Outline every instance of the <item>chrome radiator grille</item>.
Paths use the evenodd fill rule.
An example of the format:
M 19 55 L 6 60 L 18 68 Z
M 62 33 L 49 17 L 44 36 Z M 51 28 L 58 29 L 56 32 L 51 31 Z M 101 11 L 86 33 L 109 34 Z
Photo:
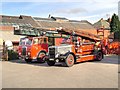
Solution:
M 23 47 L 22 50 L 22 55 L 26 55 L 26 47 Z
M 49 48 L 49 54 L 50 58 L 55 58 L 55 48 Z

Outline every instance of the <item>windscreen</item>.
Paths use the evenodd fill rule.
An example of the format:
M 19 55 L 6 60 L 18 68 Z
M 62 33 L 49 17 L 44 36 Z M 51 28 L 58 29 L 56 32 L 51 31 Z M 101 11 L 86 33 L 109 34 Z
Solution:
M 21 38 L 19 44 L 20 45 L 31 45 L 32 43 L 32 39 L 26 38 Z
M 70 44 L 70 38 L 63 38 L 61 44 L 61 45 L 66 44 Z

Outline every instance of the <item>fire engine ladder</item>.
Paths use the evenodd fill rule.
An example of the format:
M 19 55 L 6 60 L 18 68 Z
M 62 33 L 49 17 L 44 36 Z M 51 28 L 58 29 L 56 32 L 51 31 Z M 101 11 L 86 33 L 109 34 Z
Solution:
M 69 33 L 69 34 L 73 32 L 77 35 L 80 36 L 85 37 L 92 40 L 96 41 L 100 41 L 102 39 L 98 36 L 84 31 L 78 30 L 63 29 L 61 30 L 68 33 Z
M 14 35 L 18 35 L 31 36 L 41 36 L 45 34 L 47 33 L 45 32 L 50 33 L 51 33 L 52 30 L 52 33 L 58 33 L 54 31 L 57 29 L 53 28 L 44 28 L 36 27 L 38 28 L 34 27 L 36 28 L 32 27 L 24 26 L 20 26 L 18 27 L 14 27 Z
M 53 36 L 54 38 L 54 34 L 62 34 L 66 33 L 70 35 L 74 32 L 76 33 L 74 34 L 84 37 L 86 37 L 92 40 L 97 41 L 101 40 L 99 36 L 83 31 L 79 30 L 74 29 L 76 30 L 71 29 L 63 28 L 65 29 L 61 28 L 63 29 L 59 28 L 45 28 L 41 27 L 43 28 L 38 27 L 36 28 L 32 27 L 28 27 L 24 26 L 26 27 L 22 26 L 23 27 L 19 26 L 19 28 L 16 28 L 15 26 L 14 30 L 14 34 L 16 35 L 20 35 L 33 36 L 40 36 L 45 35 L 49 37 L 50 35 L 50 37 Z
M 47 28 L 41 27 L 43 28 L 39 27 L 35 28 L 37 27 L 33 28 L 35 27 L 22 26 L 18 26 L 20 27 L 15 28 L 17 27 L 14 27 L 14 35 L 18 35 L 29 36 L 33 37 L 36 36 L 34 37 L 40 36 L 44 36 L 42 35 L 49 37 L 54 37 L 58 38 L 63 37 L 67 38 L 70 36 L 66 35 L 63 35 L 57 31 L 59 29 L 57 28 Z

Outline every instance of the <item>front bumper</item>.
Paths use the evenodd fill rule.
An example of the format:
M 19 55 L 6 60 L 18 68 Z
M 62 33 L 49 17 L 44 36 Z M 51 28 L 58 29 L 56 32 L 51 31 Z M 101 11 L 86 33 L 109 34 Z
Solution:
M 19 59 L 37 59 L 37 57 L 32 57 L 29 55 L 19 55 Z
M 58 62 L 63 62 L 66 58 L 67 57 L 63 55 L 59 55 L 54 58 L 50 58 L 50 56 L 48 54 L 45 58 L 46 60 Z
M 19 56 L 19 59 L 23 59 L 22 60 L 26 59 L 30 59 L 30 57 L 28 56 Z

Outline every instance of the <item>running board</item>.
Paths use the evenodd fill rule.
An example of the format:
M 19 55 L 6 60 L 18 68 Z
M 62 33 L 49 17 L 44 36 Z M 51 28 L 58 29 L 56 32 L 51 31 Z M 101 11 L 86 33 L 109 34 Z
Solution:
M 79 56 L 76 61 L 76 62 L 80 62 L 85 61 L 93 60 L 97 57 L 94 55 L 85 55 L 83 56 Z

